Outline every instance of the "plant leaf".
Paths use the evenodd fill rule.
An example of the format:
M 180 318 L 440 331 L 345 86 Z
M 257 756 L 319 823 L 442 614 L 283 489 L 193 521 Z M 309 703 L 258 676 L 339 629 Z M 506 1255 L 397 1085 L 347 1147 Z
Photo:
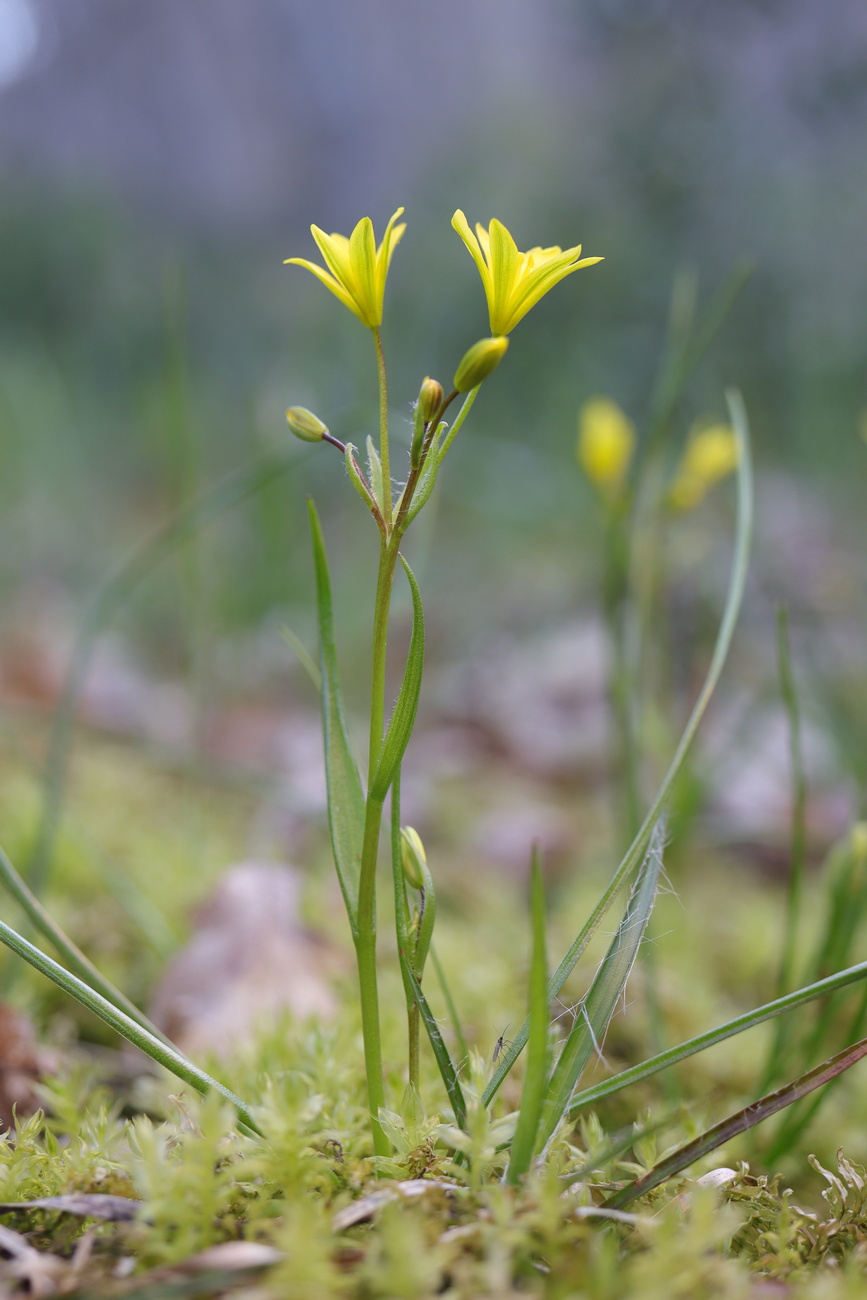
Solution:
M 313 500 L 307 500 L 315 565 L 322 682 L 322 720 L 328 800 L 328 817 L 335 865 L 354 934 L 357 926 L 358 891 L 365 816 L 365 802 L 357 766 L 352 751 L 345 717 L 334 636 L 333 609 L 329 568 L 319 519 Z
M 667 1050 L 577 1094 L 572 1100 L 569 1110 L 571 1114 L 677 1063 L 726 1039 L 743 1032 L 766 1020 L 814 1000 L 822 998 L 848 985 L 867 978 L 867 960 L 732 1019 L 717 1027 Z
M 752 532 L 753 504 L 749 431 L 742 400 L 734 390 L 729 390 L 726 395 L 738 444 L 738 507 L 735 548 L 725 608 L 707 675 L 671 762 L 643 823 L 591 915 L 551 978 L 548 988 L 549 1001 L 557 996 L 617 894 L 634 871 L 649 841 L 651 832 L 669 797 L 721 674 L 735 629 L 745 586 Z M 524 1021 L 485 1090 L 483 1101 L 487 1105 L 496 1093 L 528 1040 L 529 1021 Z
M 117 1008 L 107 999 L 42 952 L 12 928 L 0 920 L 0 941 L 102 1020 L 120 1035 L 204 1096 L 211 1090 L 217 1091 L 233 1105 L 244 1126 L 261 1136 L 261 1131 L 253 1118 L 247 1105 L 232 1091 L 197 1067 L 172 1046 L 156 1037 Z
M 531 880 L 532 947 L 529 1001 L 529 1033 L 526 1072 L 515 1134 L 512 1141 L 505 1181 L 515 1184 L 529 1169 L 535 1146 L 548 1077 L 549 1046 L 548 1041 L 549 1004 L 547 994 L 546 920 L 544 892 L 538 846 L 534 845 Z
M 413 608 L 413 620 L 410 644 L 403 681 L 381 749 L 375 772 L 371 778 L 368 796 L 379 802 L 384 800 L 402 760 L 414 726 L 420 693 L 424 661 L 424 615 L 419 588 L 410 567 L 401 554 L 400 558 L 410 585 Z
M 70 968 L 86 984 L 93 988 L 117 1008 L 148 1032 L 174 1050 L 173 1046 L 157 1027 L 118 989 L 105 978 L 57 924 L 30 890 L 2 849 L 0 847 L 0 881 L 16 900 L 36 930 L 49 940 Z
M 867 1055 L 867 1038 L 864 1038 L 783 1087 L 765 1096 L 720 1122 L 658 1163 L 653 1169 L 604 1201 L 604 1208 L 620 1209 L 739 1134 L 750 1129 L 784 1108 L 834 1079 Z
M 643 867 L 616 934 L 584 1000 L 552 1074 L 544 1104 L 539 1129 L 539 1147 L 545 1144 L 568 1109 L 572 1095 L 589 1057 L 602 1041 L 632 968 L 655 901 L 662 862 L 664 824 L 661 818 L 655 827 Z
M 400 952 L 400 960 L 405 982 L 411 990 L 426 1028 L 429 1038 L 455 1117 L 456 1122 L 461 1129 L 466 1130 L 466 1104 L 455 1069 L 440 1031 L 439 1026 L 430 1009 L 420 985 L 414 974 L 404 953 Z

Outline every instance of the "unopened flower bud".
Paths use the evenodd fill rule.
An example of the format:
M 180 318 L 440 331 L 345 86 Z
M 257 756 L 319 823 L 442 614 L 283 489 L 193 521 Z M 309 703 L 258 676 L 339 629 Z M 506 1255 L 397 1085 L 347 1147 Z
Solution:
M 496 369 L 508 347 L 509 341 L 504 335 L 480 340 L 467 351 L 458 367 L 454 377 L 454 388 L 459 393 L 467 392 L 479 385 Z
M 418 408 L 424 423 L 429 423 L 439 409 L 443 399 L 443 387 L 439 382 L 427 376 L 421 386 L 418 398 Z
M 424 887 L 424 878 L 423 867 L 426 867 L 426 857 L 424 847 L 420 837 L 414 828 L 408 826 L 401 829 L 401 846 L 402 862 L 404 873 L 410 885 L 418 891 Z
M 329 431 L 326 425 L 313 413 L 304 407 L 297 406 L 287 409 L 286 416 L 288 425 L 292 433 L 300 439 L 309 442 L 317 442 L 322 440 Z

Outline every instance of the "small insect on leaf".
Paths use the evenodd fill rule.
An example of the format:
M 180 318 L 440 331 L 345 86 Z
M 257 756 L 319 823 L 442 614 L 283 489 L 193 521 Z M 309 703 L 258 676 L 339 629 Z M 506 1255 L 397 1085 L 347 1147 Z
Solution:
M 491 1061 L 492 1065 L 495 1065 L 500 1055 L 504 1048 L 510 1045 L 510 1040 L 507 1040 L 505 1036 L 506 1032 L 510 1026 L 508 1024 L 497 1040 L 493 1050 Z

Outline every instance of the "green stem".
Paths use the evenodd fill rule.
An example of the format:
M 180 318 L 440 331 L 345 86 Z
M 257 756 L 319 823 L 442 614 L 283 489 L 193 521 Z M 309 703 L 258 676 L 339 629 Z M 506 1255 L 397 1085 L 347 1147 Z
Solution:
M 392 489 L 390 471 L 388 428 L 387 389 L 386 369 L 380 329 L 375 327 L 373 333 L 377 363 L 379 386 L 379 413 L 380 441 L 379 452 L 382 469 L 383 489 L 383 509 L 386 526 L 392 523 Z
M 400 770 L 399 767 L 391 789 L 391 839 L 396 935 L 398 950 L 406 959 L 407 965 L 415 967 L 415 950 L 409 934 L 410 921 L 402 859 L 400 801 Z M 420 1082 L 420 1022 L 418 1006 L 402 964 L 407 1007 L 408 1053 L 408 1083 L 418 1091 Z
M 365 821 L 359 878 L 357 922 L 355 941 L 358 968 L 366 1076 L 376 1155 L 388 1155 L 391 1147 L 377 1119 L 379 1109 L 385 1105 L 377 983 L 376 950 L 376 870 L 384 799 L 376 799 L 368 792 L 365 811 Z M 372 655 L 369 761 L 369 783 L 375 772 L 382 744 L 385 706 L 385 675 L 389 610 L 397 552 L 396 538 L 391 544 L 381 544 L 375 604 Z

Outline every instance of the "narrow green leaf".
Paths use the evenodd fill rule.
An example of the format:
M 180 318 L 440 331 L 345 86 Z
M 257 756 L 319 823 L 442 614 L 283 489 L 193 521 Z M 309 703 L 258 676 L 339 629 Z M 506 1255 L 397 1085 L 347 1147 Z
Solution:
M 867 978 L 867 960 L 741 1015 L 715 1028 L 673 1047 L 575 1095 L 570 1105 L 570 1114 L 574 1114 L 598 1101 L 740 1033 L 744 1032 L 765 1021 L 814 1000 L 826 997 L 833 992 Z
M 149 1033 L 171 1047 L 170 1043 L 156 1026 L 119 990 L 105 978 L 56 923 L 33 894 L 0 847 L 0 880 L 19 904 L 37 931 L 50 941 L 77 976 Z
M 438 427 L 432 440 L 403 526 L 405 531 L 424 506 L 431 495 L 435 486 L 441 462 L 440 442 L 447 425 L 443 422 Z
M 369 478 L 372 494 L 380 510 L 383 511 L 383 474 L 381 460 L 372 438 L 368 436 L 366 442 L 368 461 Z
M 324 749 L 328 799 L 328 815 L 334 859 L 352 930 L 356 931 L 359 880 L 365 817 L 365 802 L 357 766 L 353 755 L 344 711 L 334 635 L 333 610 L 329 567 L 319 520 L 313 500 L 307 500 L 315 565 L 320 646 L 320 664 L 323 686 L 321 694 Z
M 544 891 L 538 847 L 534 845 L 531 880 L 532 947 L 529 998 L 529 1033 L 526 1072 L 516 1129 L 511 1146 L 505 1181 L 515 1185 L 528 1170 L 533 1156 L 548 1078 L 549 1045 L 548 1038 L 549 1005 L 547 991 L 546 921 Z
M 400 959 L 405 982 L 411 989 L 427 1031 L 429 1038 L 458 1126 L 466 1131 L 466 1105 L 456 1071 L 440 1031 L 439 1026 L 430 1009 L 420 985 L 409 965 L 405 953 L 400 953 Z
M 229 1089 L 197 1067 L 172 1046 L 153 1035 L 80 979 L 66 970 L 6 924 L 0 921 L 0 941 L 102 1020 L 120 1035 L 204 1096 L 211 1090 L 217 1091 L 232 1104 L 243 1124 L 257 1134 L 262 1134 L 246 1104 Z
M 460 1054 L 461 1061 L 466 1061 L 469 1056 L 469 1049 L 462 1028 L 456 1005 L 436 949 L 431 943 L 430 954 L 431 962 L 439 983 Z
M 731 390 L 726 394 L 738 445 L 738 506 L 735 549 L 725 609 L 707 675 L 671 762 L 643 823 L 591 915 L 551 978 L 548 989 L 549 1000 L 556 998 L 614 899 L 633 873 L 647 847 L 652 829 L 664 808 L 719 679 L 730 647 L 742 600 L 748 566 L 753 517 L 752 473 L 748 426 L 740 395 Z M 527 1041 L 530 1022 L 525 1020 L 485 1090 L 483 1101 L 487 1105 L 499 1089 Z
M 567 1110 L 575 1088 L 589 1058 L 602 1042 L 633 965 L 655 901 L 662 862 L 664 823 L 660 819 L 655 828 L 643 867 L 616 934 L 579 1009 L 576 1019 L 552 1074 L 544 1104 L 539 1129 L 539 1146 L 544 1146 Z
M 403 681 L 382 746 L 376 769 L 370 780 L 369 797 L 379 801 L 384 800 L 402 760 L 414 726 L 420 693 L 424 661 L 424 615 L 419 588 L 410 567 L 401 554 L 400 559 L 407 576 L 411 590 L 413 609 L 413 621 L 409 651 Z
M 750 1129 L 806 1095 L 830 1082 L 867 1055 L 867 1038 L 864 1038 L 783 1087 L 767 1095 L 725 1119 L 667 1157 L 646 1174 L 604 1201 L 604 1209 L 621 1209 L 648 1191 L 670 1178 L 741 1133 Z

